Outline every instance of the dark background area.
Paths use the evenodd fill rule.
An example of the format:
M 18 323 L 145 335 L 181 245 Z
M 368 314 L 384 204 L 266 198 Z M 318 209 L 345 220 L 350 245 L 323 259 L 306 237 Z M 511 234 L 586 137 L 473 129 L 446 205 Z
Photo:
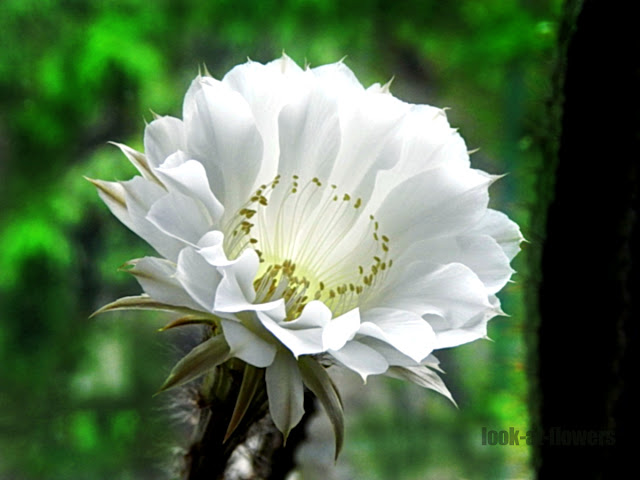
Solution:
M 640 259 L 640 185 L 638 153 L 640 149 L 640 66 L 639 61 L 640 45 L 633 20 L 622 15 L 623 11 L 609 1 L 567 1 L 559 34 L 560 61 L 554 75 L 554 91 L 550 105 L 549 138 L 542 144 L 549 162 L 550 178 L 540 182 L 540 197 L 534 224 L 546 232 L 546 237 L 533 261 L 534 269 L 540 263 L 539 313 L 541 318 L 536 355 L 539 363 L 538 387 L 533 398 L 538 406 L 538 425 L 549 437 L 535 453 L 539 479 L 572 478 L 606 479 L 626 476 L 635 463 L 635 434 L 638 430 L 638 390 L 633 387 L 637 380 Z M 599 104 L 605 114 L 601 121 L 596 120 Z

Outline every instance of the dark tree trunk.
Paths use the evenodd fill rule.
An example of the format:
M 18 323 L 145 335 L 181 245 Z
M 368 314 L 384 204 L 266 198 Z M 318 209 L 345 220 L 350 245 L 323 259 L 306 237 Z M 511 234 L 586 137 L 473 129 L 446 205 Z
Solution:
M 640 88 L 638 30 L 628 4 L 598 0 L 570 1 L 566 2 L 564 23 L 560 34 L 561 46 L 567 46 L 560 58 L 555 95 L 550 115 L 552 129 L 547 147 L 548 161 L 541 188 L 541 201 L 550 196 L 546 218 L 546 237 L 542 245 L 538 304 L 540 316 L 538 355 L 538 413 L 541 442 L 536 451 L 538 479 L 565 478 L 598 479 L 623 478 L 635 470 L 629 451 L 637 443 L 633 437 L 638 431 L 637 415 L 630 413 L 640 407 L 634 385 L 637 379 L 640 263 L 639 208 L 640 107 L 637 94 Z M 555 186 L 547 181 L 555 177 Z

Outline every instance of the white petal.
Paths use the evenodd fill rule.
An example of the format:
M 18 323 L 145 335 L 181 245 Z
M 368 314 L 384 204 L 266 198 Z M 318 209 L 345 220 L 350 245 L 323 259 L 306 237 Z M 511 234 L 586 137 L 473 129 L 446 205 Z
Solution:
M 328 178 L 336 158 L 340 146 L 341 136 L 337 103 L 317 84 L 311 84 L 308 92 L 285 106 L 281 111 L 278 121 L 279 129 L 280 161 L 278 170 L 286 181 L 293 175 L 297 175 L 306 182 L 315 177 L 324 180 Z
M 301 355 L 310 354 L 316 354 L 324 351 L 322 343 L 322 328 L 312 328 L 295 330 L 287 328 L 287 322 L 280 321 L 271 317 L 270 312 L 257 311 L 257 315 L 264 326 L 269 331 L 297 358 Z
M 221 312 L 262 311 L 273 311 L 272 314 L 285 318 L 284 299 L 276 299 L 272 301 L 258 304 L 254 303 L 256 295 L 253 284 L 259 265 L 259 258 L 253 249 L 247 249 L 235 260 L 227 264 L 217 267 L 223 276 L 216 293 L 215 310 Z
M 350 340 L 354 337 L 360 326 L 360 315 L 358 309 L 354 309 L 340 316 L 335 318 L 328 323 L 324 329 L 322 339 L 324 349 L 339 350 L 344 346 L 346 342 Z
M 415 243 L 405 251 L 398 261 L 409 262 L 416 259 L 427 258 L 432 262 L 440 264 L 457 263 L 463 264 L 470 268 L 484 284 L 488 294 L 495 293 L 502 289 L 514 272 L 509 263 L 509 259 L 499 244 L 491 236 L 484 234 L 473 235 L 467 232 L 462 236 L 434 238 Z
M 333 63 L 312 68 L 311 72 L 319 79 L 326 90 L 348 101 L 350 97 L 364 92 L 364 88 L 350 68 L 342 62 Z
M 465 143 L 455 129 L 451 128 L 442 109 L 426 105 L 409 105 L 409 110 L 395 126 L 393 133 L 380 152 L 378 162 L 382 165 L 392 165 L 391 169 L 379 171 L 376 181 L 374 193 L 370 201 L 370 208 L 375 210 L 388 193 L 399 184 L 420 173 L 429 170 L 445 165 L 469 168 L 469 157 Z
M 403 354 L 397 349 L 386 342 L 370 336 L 358 336 L 357 341 L 371 348 L 383 356 L 390 366 L 415 366 L 417 361 Z
M 151 245 L 162 255 L 171 260 L 177 258 L 177 254 L 183 246 L 181 242 L 157 228 L 153 223 L 148 220 L 147 216 L 153 205 L 166 194 L 165 190 L 150 182 L 144 181 L 139 177 L 135 177 L 131 182 L 130 186 L 128 181 L 125 186 L 127 206 L 131 219 L 135 227 L 134 231 Z M 137 178 L 141 179 L 136 182 Z
M 277 171 L 279 152 L 278 129 L 278 116 L 283 106 L 297 96 L 298 92 L 304 83 L 297 80 L 304 78 L 304 71 L 287 56 L 283 57 L 265 65 L 251 61 L 233 68 L 222 80 L 228 86 L 242 95 L 250 106 L 264 143 L 263 163 L 258 177 L 260 183 L 270 182 L 275 176 Z
M 405 355 L 411 358 L 418 363 L 428 356 L 434 349 L 436 336 L 431 326 L 419 315 L 408 311 L 385 308 L 377 308 L 363 312 L 363 322 L 359 330 L 359 335 L 364 335 L 379 339 L 389 344 Z
M 399 155 L 383 155 L 385 145 L 394 139 L 399 123 L 411 106 L 389 95 L 369 92 L 362 92 L 354 95 L 349 101 L 343 100 L 340 104 L 340 121 L 342 132 L 341 148 L 329 182 L 338 185 L 342 191 L 349 193 L 353 198 L 361 198 L 364 204 L 368 201 L 374 187 L 376 178 L 380 171 L 389 169 L 397 163 Z
M 468 319 L 461 325 L 453 325 L 446 319 L 441 316 L 428 314 L 424 315 L 424 319 L 432 326 L 436 334 L 436 349 L 452 347 L 467 343 L 483 338 L 487 338 L 487 323 L 494 317 L 500 315 L 504 315 L 500 307 L 500 300 L 494 295 L 489 295 L 489 302 L 491 305 L 491 309 L 479 313 Z
M 186 154 L 181 151 L 170 156 L 156 171 L 157 175 L 162 179 L 165 184 L 185 195 L 200 201 L 205 208 L 206 212 L 210 218 L 208 223 L 214 225 L 218 223 L 224 212 L 224 207 L 213 194 L 207 180 L 206 172 L 203 166 L 200 162 L 193 160 L 188 160 Z
M 286 327 L 290 329 L 297 330 L 312 328 L 323 328 L 329 325 L 332 320 L 332 312 L 324 303 L 314 300 L 305 305 L 299 317 L 293 320 L 286 321 Z
M 224 238 L 224 234 L 219 231 L 213 230 L 208 232 L 198 241 L 199 253 L 207 262 L 214 266 L 227 266 L 233 264 L 235 260 L 229 260 L 225 253 L 223 244 Z
M 303 69 L 292 59 L 287 55 L 284 52 L 281 57 L 270 62 L 265 65 L 267 69 L 272 71 L 277 72 L 284 77 L 294 77 L 298 75 L 303 73 Z
M 180 283 L 175 277 L 176 271 L 176 265 L 166 260 L 152 257 L 146 257 L 128 262 L 132 267 L 128 272 L 134 275 L 146 293 L 155 300 L 170 305 L 184 306 L 201 311 L 202 307 L 189 296 Z
M 379 353 L 370 347 L 357 341 L 350 341 L 341 349 L 328 351 L 336 360 L 349 369 L 359 374 L 365 380 L 370 375 L 374 375 L 383 373 L 387 370 L 389 366 L 384 356 Z
M 398 130 L 398 137 L 401 141 L 401 148 L 398 152 L 399 160 L 392 171 L 396 172 L 417 173 L 445 164 L 468 168 L 470 163 L 467 146 L 457 130 L 451 127 L 448 121 L 444 110 L 427 105 L 412 105 L 409 113 L 404 119 Z
M 425 262 L 415 262 L 406 268 L 379 293 L 375 300 L 376 306 L 387 307 L 414 312 L 416 315 L 435 314 L 445 319 L 449 326 L 453 328 L 463 326 L 471 318 L 481 313 L 495 310 L 488 300 L 484 285 L 470 269 L 462 264 L 436 265 Z
M 487 324 L 489 320 L 499 314 L 494 311 L 489 311 L 484 313 L 480 313 L 468 320 L 462 325 L 452 326 L 448 320 L 440 316 L 434 315 L 425 315 L 425 318 L 433 328 L 436 334 L 436 342 L 435 349 L 447 348 L 469 343 L 476 340 L 487 337 Z
M 205 310 L 209 312 L 213 311 L 215 293 L 222 276 L 215 267 L 211 265 L 194 249 L 190 247 L 186 247 L 179 253 L 176 274 L 177 279 L 192 298 L 200 304 Z
M 161 232 L 145 218 L 154 201 L 166 194 L 165 190 L 156 184 L 138 176 L 130 180 L 125 182 L 107 182 L 97 181 L 96 185 L 99 189 L 99 195 L 117 218 L 135 233 L 146 241 L 159 253 L 165 257 L 174 260 L 183 245 L 183 243 Z M 126 207 L 125 209 L 122 204 L 123 199 Z
M 235 212 L 246 200 L 252 190 L 262 162 L 263 143 L 249 106 L 243 97 L 223 83 L 209 77 L 198 77 L 194 81 L 185 101 L 183 114 L 186 130 L 189 156 L 198 160 L 204 165 L 207 172 L 209 183 L 215 195 L 230 213 Z
M 169 156 L 179 150 L 185 150 L 185 140 L 184 125 L 182 120 L 168 116 L 164 116 L 153 121 L 145 127 L 144 138 L 144 144 L 146 157 L 151 167 L 155 168 L 162 164 Z
M 149 243 L 161 255 L 171 260 L 177 258 L 178 253 L 184 245 L 176 239 L 160 230 L 146 218 L 153 205 L 156 202 L 166 194 L 166 191 L 155 184 L 142 179 L 141 177 L 134 177 L 133 179 L 123 184 L 125 191 L 125 196 L 127 203 L 127 207 L 133 227 L 132 230 Z
M 201 202 L 175 191 L 171 191 L 156 201 L 148 212 L 146 219 L 160 231 L 166 235 L 181 241 L 183 246 L 188 245 L 196 245 L 199 240 L 212 226 L 212 221 L 207 211 Z
M 242 255 L 232 263 L 224 267 L 219 267 L 223 277 L 218 288 L 216 296 L 215 309 L 219 311 L 230 312 L 235 312 L 252 309 L 256 294 L 253 286 L 253 282 L 258 271 L 259 259 L 253 250 L 244 250 Z
M 455 166 L 442 166 L 417 175 L 401 183 L 390 192 L 376 214 L 383 234 L 391 238 L 390 248 L 392 253 L 401 252 L 415 241 L 444 236 L 454 235 L 468 228 L 479 220 L 485 214 L 488 201 L 488 187 L 494 178 L 482 172 Z
M 296 361 L 288 351 L 280 350 L 276 355 L 275 359 L 271 365 L 266 368 L 265 376 L 270 414 L 276 426 L 286 438 L 291 429 L 297 425 L 304 414 L 303 399 L 304 387 L 298 366 Z
M 276 343 L 272 341 L 255 331 L 256 327 L 252 324 L 250 329 L 239 321 L 222 318 L 221 323 L 224 335 L 231 350 L 231 355 L 244 361 L 249 364 L 259 368 L 263 368 L 269 366 L 273 362 L 276 352 Z
M 517 224 L 509 219 L 505 214 L 489 208 L 486 213 L 478 223 L 474 225 L 470 231 L 464 233 L 480 233 L 489 235 L 496 240 L 504 251 L 509 260 L 512 260 L 520 250 L 520 244 L 525 240 Z

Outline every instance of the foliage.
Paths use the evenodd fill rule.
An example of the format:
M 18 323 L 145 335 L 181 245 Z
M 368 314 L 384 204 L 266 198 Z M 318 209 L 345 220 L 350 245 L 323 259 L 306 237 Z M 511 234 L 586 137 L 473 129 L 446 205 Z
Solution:
M 474 157 L 477 166 L 493 173 L 512 172 L 492 192 L 522 226 L 528 224 L 528 206 L 540 158 L 535 149 L 540 105 L 545 96 L 559 1 L 524 2 L 498 0 L 446 2 L 427 0 L 419 2 L 308 0 L 237 2 L 110 0 L 91 2 L 76 0 L 4 0 L 0 4 L 0 272 L 0 476 L 11 478 L 157 478 L 173 436 L 156 412 L 162 401 L 150 397 L 168 370 L 171 353 L 158 346 L 167 342 L 152 330 L 163 322 L 146 313 L 148 329 L 139 326 L 130 313 L 88 322 L 89 314 L 106 301 L 137 291 L 137 286 L 114 268 L 151 250 L 111 218 L 84 177 L 126 179 L 134 173 L 116 148 L 106 144 L 110 139 L 139 147 L 144 117 L 150 118 L 149 107 L 163 114 L 180 114 L 180 96 L 201 64 L 217 76 L 247 56 L 262 62 L 276 57 L 283 49 L 298 62 L 330 63 L 346 55 L 360 78 L 384 83 L 394 74 L 393 94 L 410 101 L 452 106 L 451 123 L 460 126 L 471 147 L 483 147 Z M 394 436 L 401 408 L 367 411 L 348 433 L 361 449 L 353 453 L 354 468 L 366 468 L 356 457 L 374 460 L 378 476 L 394 465 L 392 450 L 404 444 L 416 463 L 393 478 L 425 478 L 442 470 L 444 462 L 463 463 L 456 476 L 476 471 L 497 472 L 492 478 L 507 478 L 514 463 L 526 471 L 526 448 L 477 451 L 480 427 L 527 426 L 522 289 L 528 274 L 519 260 L 517 282 L 504 297 L 504 307 L 512 318 L 496 320 L 490 332 L 497 342 L 464 347 L 463 354 L 443 359 L 448 381 L 461 408 L 453 414 L 437 405 L 414 407 L 405 443 L 384 443 Z M 423 465 L 419 459 L 422 449 L 429 449 Z M 397 398 L 407 394 L 393 386 Z

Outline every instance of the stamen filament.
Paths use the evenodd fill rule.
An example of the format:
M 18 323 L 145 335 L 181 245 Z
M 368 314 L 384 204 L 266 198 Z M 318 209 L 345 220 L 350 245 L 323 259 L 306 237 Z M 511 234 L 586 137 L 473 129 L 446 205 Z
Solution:
M 236 258 L 245 248 L 254 248 L 263 264 L 254 283 L 256 302 L 261 303 L 280 298 L 284 300 L 288 321 L 297 318 L 311 299 L 323 301 L 337 316 L 362 304 L 385 276 L 392 263 L 388 258 L 390 239 L 379 232 L 379 224 L 373 215 L 369 215 L 367 228 L 359 222 L 366 210 L 360 198 L 354 198 L 348 193 L 337 194 L 337 185 L 325 185 L 316 177 L 303 184 L 297 175 L 292 176 L 286 191 L 275 192 L 281 180 L 278 174 L 270 184 L 261 186 L 225 225 L 225 250 L 230 258 Z M 363 231 L 350 238 L 358 238 L 351 249 L 340 247 L 352 233 L 362 227 Z M 354 259 L 371 258 L 369 267 L 355 264 Z

